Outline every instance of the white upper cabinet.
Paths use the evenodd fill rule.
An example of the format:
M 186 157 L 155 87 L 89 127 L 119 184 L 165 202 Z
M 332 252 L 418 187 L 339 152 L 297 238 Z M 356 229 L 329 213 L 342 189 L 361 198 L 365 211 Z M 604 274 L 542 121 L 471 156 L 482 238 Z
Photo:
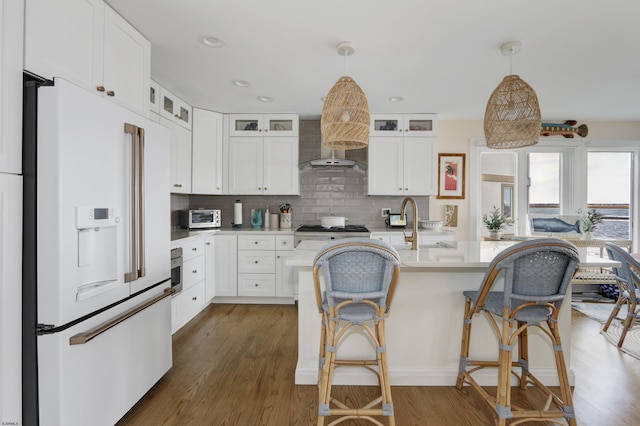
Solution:
M 230 136 L 262 137 L 277 136 L 293 136 L 298 137 L 299 131 L 299 120 L 298 115 L 292 114 L 230 114 Z
M 165 88 L 160 85 L 159 111 L 160 115 L 170 120 L 187 129 L 192 130 L 192 107 Z
M 220 113 L 194 108 L 193 113 L 192 148 L 192 193 L 197 194 L 214 195 L 223 193 L 222 171 L 223 167 L 222 156 L 222 145 L 223 117 Z
M 233 114 L 229 116 L 230 122 L 230 136 L 227 141 L 228 147 L 228 193 L 235 195 L 299 195 L 298 162 L 298 115 L 241 115 Z M 259 128 L 267 122 L 269 128 L 276 129 L 267 131 L 249 130 L 254 128 L 253 123 Z
M 437 136 L 437 114 L 372 114 L 370 122 L 370 136 L 391 136 L 400 134 L 411 137 L 425 137 L 423 136 L 433 137 Z
M 437 139 L 432 136 L 423 136 L 429 132 L 435 132 L 437 127 L 435 115 L 431 114 L 417 115 L 371 115 L 372 126 L 376 126 L 376 131 L 370 131 L 368 151 L 368 187 L 369 195 L 411 195 L 420 196 L 437 194 Z M 406 130 L 399 131 L 406 125 Z M 432 130 L 424 130 L 428 126 Z
M 170 175 L 171 179 L 170 184 L 170 192 L 187 194 L 191 193 L 191 180 L 192 136 L 192 132 L 163 117 L 160 117 L 160 124 L 170 130 Z
M 25 50 L 24 69 L 42 77 L 49 79 L 56 77 L 67 79 L 146 117 L 149 117 L 150 53 L 150 42 L 101 0 L 30 0 L 26 2 L 25 29 Z
M 0 21 L 1 25 L 0 32 L 0 173 L 21 174 L 22 152 L 22 90 L 23 84 L 22 80 L 23 70 L 22 63 L 23 41 L 23 1 L 3 0 L 0 4 Z
M 151 112 L 160 115 L 160 85 L 156 82 L 154 80 L 150 80 L 149 95 L 149 107 Z

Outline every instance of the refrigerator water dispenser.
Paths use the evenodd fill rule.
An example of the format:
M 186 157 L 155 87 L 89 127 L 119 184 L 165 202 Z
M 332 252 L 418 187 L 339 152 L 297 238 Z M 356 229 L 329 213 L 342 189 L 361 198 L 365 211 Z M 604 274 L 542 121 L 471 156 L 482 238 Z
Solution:
M 121 220 L 113 208 L 76 207 L 76 226 L 78 238 L 77 252 L 78 268 L 78 278 L 76 300 L 83 300 L 110 290 L 123 283 L 118 278 L 118 263 L 117 259 L 118 247 L 118 226 Z

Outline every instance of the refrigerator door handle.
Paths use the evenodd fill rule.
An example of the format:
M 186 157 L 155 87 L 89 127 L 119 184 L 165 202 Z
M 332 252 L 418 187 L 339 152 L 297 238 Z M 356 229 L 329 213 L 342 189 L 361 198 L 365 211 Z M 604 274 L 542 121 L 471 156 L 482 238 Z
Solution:
M 145 188 L 144 177 L 144 129 L 128 123 L 124 123 L 124 131 L 131 135 L 131 235 L 131 271 L 125 274 L 125 282 L 129 282 L 134 281 L 146 275 L 145 254 L 145 246 L 144 242 L 145 234 L 144 214 L 145 210 L 144 201 Z
M 139 242 L 139 263 L 138 278 L 145 277 L 146 273 L 145 250 L 145 178 L 144 180 L 145 172 L 144 168 L 145 164 L 144 154 L 145 150 L 145 132 L 144 128 L 138 127 L 138 144 L 139 148 L 138 177 L 138 198 L 139 214 L 138 218 Z
M 69 345 L 75 345 L 84 344 L 88 342 L 103 333 L 149 307 L 163 299 L 171 296 L 175 293 L 175 289 L 171 288 L 166 288 L 163 293 L 139 305 L 134 307 L 118 316 L 111 319 L 89 330 L 77 334 L 69 338 Z

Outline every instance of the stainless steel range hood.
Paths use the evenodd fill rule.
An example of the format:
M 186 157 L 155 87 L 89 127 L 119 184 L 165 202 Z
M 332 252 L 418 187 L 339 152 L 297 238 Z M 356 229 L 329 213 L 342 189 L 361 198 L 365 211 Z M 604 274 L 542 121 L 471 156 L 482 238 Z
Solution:
M 347 159 L 345 157 L 345 150 L 335 150 L 326 148 L 321 145 L 321 158 L 309 161 L 299 164 L 299 170 L 311 168 L 318 169 L 330 169 L 349 168 L 366 170 L 367 166 L 366 164 Z

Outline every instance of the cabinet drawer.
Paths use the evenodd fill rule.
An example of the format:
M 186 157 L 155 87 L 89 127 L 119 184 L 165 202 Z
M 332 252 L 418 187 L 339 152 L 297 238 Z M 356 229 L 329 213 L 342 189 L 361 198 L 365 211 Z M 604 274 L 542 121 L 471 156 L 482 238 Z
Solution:
M 238 279 L 238 296 L 253 296 L 268 297 L 275 296 L 275 274 L 239 274 Z
M 293 250 L 294 248 L 294 239 L 293 235 L 282 235 L 280 236 L 276 236 L 275 239 L 275 244 L 276 250 Z
M 205 305 L 204 288 L 204 282 L 202 282 L 188 289 L 183 291 L 172 299 L 172 333 L 174 333 L 188 322 L 203 309 Z
M 238 235 L 238 250 L 274 250 L 276 246 L 275 245 L 275 235 Z
M 244 250 L 238 250 L 238 273 L 275 273 L 275 251 Z
M 191 287 L 200 281 L 204 280 L 205 276 L 204 259 L 203 255 L 184 262 L 183 265 L 183 290 L 187 289 Z
M 200 238 L 195 240 L 186 242 L 181 245 L 183 252 L 183 263 L 190 259 L 194 258 L 198 256 L 204 255 L 204 241 Z

